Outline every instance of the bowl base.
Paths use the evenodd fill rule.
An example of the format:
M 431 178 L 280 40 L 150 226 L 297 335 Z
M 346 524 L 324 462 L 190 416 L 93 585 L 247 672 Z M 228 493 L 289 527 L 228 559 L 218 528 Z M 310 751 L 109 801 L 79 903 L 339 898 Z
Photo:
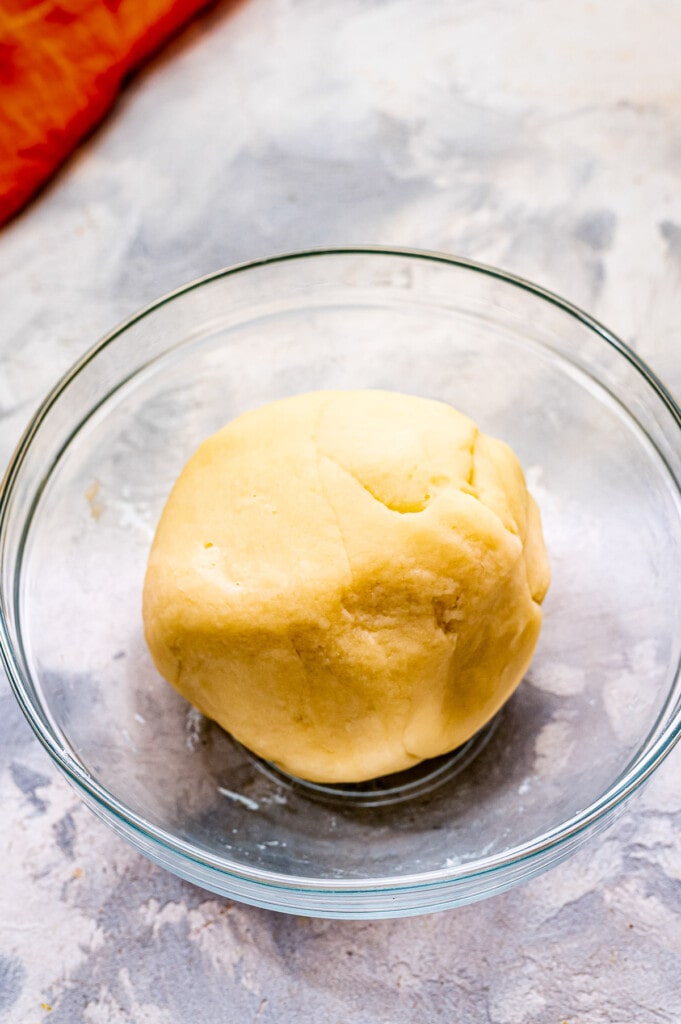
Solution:
M 235 740 L 235 744 L 261 773 L 279 786 L 316 801 L 328 804 L 371 808 L 404 803 L 431 793 L 463 772 L 486 746 L 497 728 L 502 712 L 498 714 L 463 745 L 441 756 L 423 761 L 410 769 L 358 783 L 325 784 L 309 781 L 290 774 L 277 765 L 259 757 Z

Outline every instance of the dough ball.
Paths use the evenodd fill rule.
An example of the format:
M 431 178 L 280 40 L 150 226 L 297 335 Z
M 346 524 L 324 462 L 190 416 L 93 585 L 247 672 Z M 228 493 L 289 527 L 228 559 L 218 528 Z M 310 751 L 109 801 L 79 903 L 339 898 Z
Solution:
M 279 401 L 237 418 L 203 443 L 177 480 L 160 520 L 148 563 L 143 602 L 146 639 L 157 668 L 190 702 L 252 750 L 296 776 L 327 783 L 358 781 L 396 772 L 457 747 L 479 730 L 511 695 L 528 668 L 540 630 L 542 601 L 550 578 L 539 515 L 516 457 L 506 444 L 480 433 L 470 419 L 441 402 L 378 391 L 312 393 Z

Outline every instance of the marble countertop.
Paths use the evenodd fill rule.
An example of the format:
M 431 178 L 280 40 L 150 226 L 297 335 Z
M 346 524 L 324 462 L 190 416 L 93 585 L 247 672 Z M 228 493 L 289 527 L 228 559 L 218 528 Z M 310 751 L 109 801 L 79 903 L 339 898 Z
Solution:
M 318 0 L 244 0 L 216 4 L 132 81 L 110 116 L 27 211 L 0 232 L 0 460 L 4 465 L 36 404 L 64 370 L 102 334 L 141 305 L 189 279 L 231 263 L 281 250 L 372 242 L 443 250 L 502 266 L 557 291 L 599 317 L 637 350 L 677 394 L 681 391 L 681 71 L 678 55 L 681 13 L 677 0 L 592 0 Z M 3 678 L 0 687 L 0 1023 L 14 1024 L 185 1024 L 189 1022 L 396 1024 L 419 1021 L 465 1024 L 651 1024 L 681 1021 L 681 750 L 677 749 L 613 828 L 563 865 L 523 887 L 476 905 L 428 917 L 372 923 L 297 919 L 224 901 L 169 875 L 138 856 L 94 817 L 55 771 L 24 721 Z

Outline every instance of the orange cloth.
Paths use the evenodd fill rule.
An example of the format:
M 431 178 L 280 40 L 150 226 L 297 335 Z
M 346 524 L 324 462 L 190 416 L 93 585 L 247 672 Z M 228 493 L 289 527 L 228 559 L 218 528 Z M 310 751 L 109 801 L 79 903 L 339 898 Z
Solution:
M 18 0 L 0 0 L 0 224 L 21 208 L 111 106 L 124 76 L 142 61 L 209 0 Z

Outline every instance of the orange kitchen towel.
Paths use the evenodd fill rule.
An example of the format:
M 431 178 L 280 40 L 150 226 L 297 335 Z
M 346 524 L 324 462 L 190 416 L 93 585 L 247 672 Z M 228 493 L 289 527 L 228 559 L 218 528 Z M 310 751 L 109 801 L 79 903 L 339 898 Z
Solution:
M 201 7 L 206 6 L 209 0 L 0 0 L 0 224 L 21 208 L 97 122 L 112 103 L 124 77 Z

